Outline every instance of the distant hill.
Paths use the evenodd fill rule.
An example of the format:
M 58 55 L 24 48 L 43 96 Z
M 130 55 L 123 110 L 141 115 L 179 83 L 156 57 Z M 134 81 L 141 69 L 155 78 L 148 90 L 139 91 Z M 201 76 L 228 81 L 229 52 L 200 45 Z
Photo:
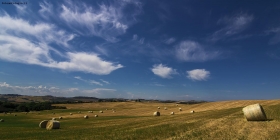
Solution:
M 100 99 L 93 97 L 55 97 L 50 95 L 42 96 L 30 96 L 26 95 L 10 94 L 0 94 L 0 101 L 5 102 L 5 101 L 10 102 L 18 103 L 29 102 L 63 102 L 65 103 L 70 102 L 96 102 Z
M 156 100 L 138 99 L 134 99 L 114 98 L 104 98 L 88 97 L 84 96 L 68 97 L 57 97 L 49 95 L 41 96 L 31 96 L 27 95 L 11 94 L 0 94 L 0 102 L 6 102 L 19 103 L 38 102 L 43 102 L 62 103 L 80 103 L 99 102 L 145 102 L 164 103 L 168 103 L 187 104 L 194 104 L 208 102 L 206 101 L 197 101 L 193 100 L 189 101 L 185 101 L 165 100 Z

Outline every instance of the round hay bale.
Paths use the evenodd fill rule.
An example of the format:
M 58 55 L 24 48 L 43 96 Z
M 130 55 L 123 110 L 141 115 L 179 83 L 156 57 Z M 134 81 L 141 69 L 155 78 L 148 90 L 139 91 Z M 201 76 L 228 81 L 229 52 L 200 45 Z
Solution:
M 73 115 L 71 112 L 70 115 Z
M 245 117 L 246 117 L 247 121 L 266 121 L 267 119 L 266 115 L 261 105 L 259 104 L 255 104 L 247 106 L 242 109 L 243 112 Z
M 46 128 L 46 126 L 48 122 L 48 120 L 44 120 L 40 122 L 39 125 L 40 128 Z
M 114 110 L 113 113 L 115 112 Z
M 98 117 L 98 115 L 95 115 L 95 117 Z
M 25 114 L 28 114 L 28 112 L 25 112 Z
M 102 109 L 100 112 L 101 113 L 103 113 Z
M 84 118 L 87 119 L 88 119 L 88 115 L 85 115 Z
M 167 107 L 165 107 L 164 110 L 167 110 Z
M 0 119 L 0 122 L 4 122 L 4 119 Z
M 160 107 L 157 108 L 160 109 Z
M 178 104 L 175 105 L 178 106 Z
M 52 118 L 52 120 L 56 120 L 56 118 Z
M 61 117 L 59 117 L 59 119 L 64 119 Z
M 189 112 L 191 113 L 195 113 L 195 111 L 193 110 L 191 111 Z
M 181 107 L 180 109 L 179 107 L 179 111 L 182 111 Z
M 106 108 L 106 110 L 107 110 L 107 109 Z
M 172 112 L 169 114 L 173 115 L 176 113 Z
M 156 111 L 156 113 L 155 111 L 153 115 L 156 116 L 160 116 L 160 112 Z
M 48 122 L 46 126 L 47 131 L 48 130 L 55 129 L 59 129 L 60 127 L 60 122 L 59 121 L 52 120 L 48 121 Z

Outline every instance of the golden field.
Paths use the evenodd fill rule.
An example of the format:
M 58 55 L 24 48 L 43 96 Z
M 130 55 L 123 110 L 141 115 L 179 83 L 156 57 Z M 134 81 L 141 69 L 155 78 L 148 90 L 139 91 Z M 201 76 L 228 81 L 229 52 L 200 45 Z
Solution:
M 191 105 L 181 104 L 177 107 L 175 103 L 158 103 L 136 102 L 103 102 L 91 103 L 69 104 L 59 104 L 56 106 L 66 106 L 68 109 L 62 109 L 25 113 L 0 114 L 0 118 L 6 121 L 0 123 L 1 139 L 77 139 L 81 140 L 104 139 L 117 139 L 121 140 L 130 139 L 170 139 L 237 139 L 280 139 L 280 100 L 240 100 L 238 101 L 231 101 L 211 102 Z M 269 121 L 247 122 L 243 114 L 242 107 L 257 103 L 262 105 Z M 50 130 L 43 129 L 38 127 L 40 121 L 63 117 L 63 119 L 59 120 L 61 124 L 60 129 Z M 156 117 L 152 115 L 154 111 L 159 111 L 161 115 Z M 89 115 L 88 119 L 83 118 L 84 115 Z M 175 112 L 175 115 L 170 115 L 170 112 Z M 192 109 L 196 113 L 189 113 Z M 101 109 L 105 113 L 99 113 Z M 90 114 L 88 111 L 94 111 Z M 167 106 L 167 110 L 163 109 Z M 178 110 L 182 107 L 182 111 Z M 93 117 L 97 115 L 100 117 Z

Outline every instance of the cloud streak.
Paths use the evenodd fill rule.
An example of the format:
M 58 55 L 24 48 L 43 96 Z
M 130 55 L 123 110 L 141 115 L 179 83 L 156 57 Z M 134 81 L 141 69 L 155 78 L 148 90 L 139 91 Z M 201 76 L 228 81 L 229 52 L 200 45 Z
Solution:
M 102 84 L 101 83 L 94 80 L 86 80 L 82 78 L 79 76 L 75 76 L 74 78 L 82 81 L 90 84 L 94 84 L 102 86 L 104 85 Z
M 273 28 L 269 30 L 265 31 L 265 33 L 269 35 L 270 34 L 274 34 L 274 36 L 269 40 L 269 44 L 271 45 L 278 44 L 280 41 L 280 27 L 276 28 Z
M 40 2 L 39 5 L 41 8 L 39 11 L 39 13 L 44 19 L 48 19 L 50 18 L 48 17 L 53 15 L 53 5 L 52 4 L 47 2 L 48 1 L 42 1 L 44 2 Z
M 109 84 L 111 83 L 102 79 L 100 79 L 103 83 L 108 84 Z
M 220 24 L 225 25 L 225 26 L 212 34 L 208 39 L 215 42 L 216 41 L 221 40 L 244 31 L 253 20 L 255 18 L 251 15 L 245 14 L 240 14 L 230 17 L 224 17 L 218 20 L 217 24 L 220 25 Z
M 169 45 L 170 44 L 171 44 L 176 41 L 176 39 L 172 37 L 172 38 L 167 39 L 163 42 Z

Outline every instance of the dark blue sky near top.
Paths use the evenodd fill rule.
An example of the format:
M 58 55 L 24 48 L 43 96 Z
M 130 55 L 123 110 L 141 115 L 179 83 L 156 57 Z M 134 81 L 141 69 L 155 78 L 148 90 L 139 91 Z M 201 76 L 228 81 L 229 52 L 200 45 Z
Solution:
M 0 4 L 0 94 L 49 95 L 70 97 L 71 96 L 89 96 L 101 98 L 130 98 L 189 100 L 226 100 L 249 99 L 279 99 L 280 83 L 279 77 L 280 65 L 280 1 L 214 1 L 180 0 L 173 1 L 163 0 L 147 0 L 77 1 L 31 1 L 24 4 Z

